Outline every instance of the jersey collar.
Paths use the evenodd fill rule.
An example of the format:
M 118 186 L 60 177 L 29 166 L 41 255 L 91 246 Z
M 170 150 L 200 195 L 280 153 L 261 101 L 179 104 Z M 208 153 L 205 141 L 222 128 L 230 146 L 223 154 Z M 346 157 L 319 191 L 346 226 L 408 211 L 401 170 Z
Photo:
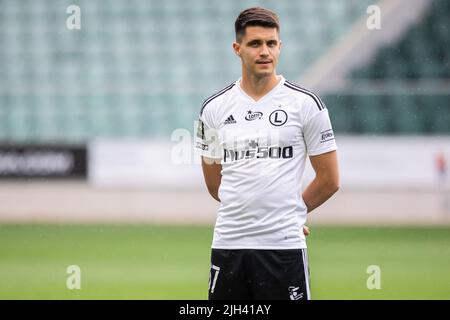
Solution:
M 271 96 L 281 87 L 282 87 L 285 82 L 285 78 L 281 75 L 277 75 L 279 81 L 278 81 L 277 85 L 273 88 L 266 94 L 256 101 L 251 97 L 242 89 L 240 84 L 241 84 L 242 77 L 241 77 L 235 82 L 237 90 L 245 99 L 249 100 L 253 103 L 258 103 L 266 99 Z

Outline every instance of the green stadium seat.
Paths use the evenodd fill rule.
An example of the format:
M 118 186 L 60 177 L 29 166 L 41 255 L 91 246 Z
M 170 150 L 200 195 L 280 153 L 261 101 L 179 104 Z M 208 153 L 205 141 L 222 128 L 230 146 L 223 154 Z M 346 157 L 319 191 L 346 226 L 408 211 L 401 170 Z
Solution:
M 383 107 L 382 95 L 356 95 L 354 98 L 354 102 L 356 107 L 355 114 L 355 118 L 359 118 L 362 125 L 362 130 L 364 133 L 377 134 L 381 134 L 386 132 L 389 124 L 389 115 Z
M 346 133 L 350 132 L 350 129 L 353 129 L 353 117 L 352 115 L 353 103 L 350 96 L 344 95 L 332 95 L 328 96 L 324 96 L 323 100 L 329 112 L 330 117 L 334 131 L 341 133 Z
M 427 105 L 421 106 L 427 108 L 428 112 L 432 116 L 428 117 L 431 119 L 431 131 L 440 133 L 445 134 L 450 134 L 450 95 L 441 95 L 437 96 L 429 96 Z
M 2 141 L 7 140 L 10 130 L 9 125 L 10 127 L 10 122 L 8 121 L 9 109 L 6 105 L 6 99 L 2 99 L 1 101 L 0 99 L 0 141 Z
M 420 134 L 426 132 L 426 122 L 420 108 L 414 96 L 412 95 L 397 95 L 389 97 L 389 102 L 392 112 L 394 123 L 395 132 Z

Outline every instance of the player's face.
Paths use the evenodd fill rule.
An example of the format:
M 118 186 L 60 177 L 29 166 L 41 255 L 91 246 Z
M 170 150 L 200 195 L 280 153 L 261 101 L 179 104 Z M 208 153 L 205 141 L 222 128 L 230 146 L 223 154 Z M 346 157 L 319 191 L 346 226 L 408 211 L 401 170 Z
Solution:
M 251 75 L 258 77 L 264 77 L 269 76 L 275 73 L 275 69 L 278 62 L 281 46 L 278 32 L 276 28 L 268 28 L 257 26 L 251 26 L 246 28 L 244 35 L 239 43 L 235 42 L 233 45 L 235 51 L 241 58 L 244 71 Z

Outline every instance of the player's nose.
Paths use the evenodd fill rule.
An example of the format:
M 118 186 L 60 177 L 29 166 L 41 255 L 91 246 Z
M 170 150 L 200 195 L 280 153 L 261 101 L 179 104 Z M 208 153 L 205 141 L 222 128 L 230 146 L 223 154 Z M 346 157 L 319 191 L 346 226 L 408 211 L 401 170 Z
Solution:
M 263 44 L 265 45 L 262 45 L 260 53 L 260 57 L 261 56 L 267 57 L 269 55 L 269 51 L 267 45 Z

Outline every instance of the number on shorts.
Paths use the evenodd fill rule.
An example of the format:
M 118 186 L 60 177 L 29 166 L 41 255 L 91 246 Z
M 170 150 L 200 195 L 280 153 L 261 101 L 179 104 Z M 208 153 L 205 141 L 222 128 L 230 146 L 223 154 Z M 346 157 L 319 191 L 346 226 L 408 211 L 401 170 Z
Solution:
M 213 265 L 211 265 L 211 270 L 209 282 L 209 285 L 211 293 L 214 293 L 214 290 L 218 276 L 220 271 L 220 267 Z M 212 278 L 212 283 L 211 281 Z

